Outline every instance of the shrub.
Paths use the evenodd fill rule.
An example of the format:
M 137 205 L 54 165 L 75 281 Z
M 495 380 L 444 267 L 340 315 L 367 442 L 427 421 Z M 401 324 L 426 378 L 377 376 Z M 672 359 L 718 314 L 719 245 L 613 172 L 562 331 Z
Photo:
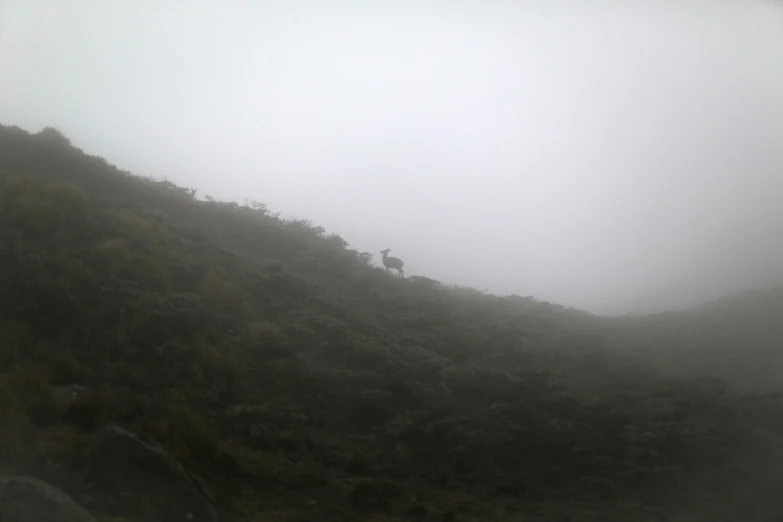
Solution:
M 356 509 L 364 511 L 378 511 L 387 512 L 391 510 L 392 504 L 387 491 L 381 484 L 375 481 L 363 480 L 354 485 L 351 491 L 351 499 Z
M 25 323 L 8 320 L 0 323 L 0 330 L 3 334 L 0 337 L 0 367 L 8 368 L 14 365 L 29 347 L 36 342 L 36 338 L 30 328 Z
M 203 278 L 199 287 L 199 292 L 209 304 L 213 306 L 223 313 L 230 315 L 242 316 L 245 309 L 245 299 L 242 291 L 240 287 L 236 282 L 229 280 L 213 270 L 207 273 Z
M 67 149 L 71 148 L 71 140 L 65 136 L 62 132 L 55 128 L 50 126 L 45 127 L 34 136 L 39 141 L 48 146 L 60 149 Z

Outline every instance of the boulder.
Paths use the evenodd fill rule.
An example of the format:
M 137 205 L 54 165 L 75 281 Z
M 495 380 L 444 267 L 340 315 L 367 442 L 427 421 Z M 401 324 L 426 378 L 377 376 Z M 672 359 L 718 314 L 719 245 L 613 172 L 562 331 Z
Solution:
M 65 493 L 47 483 L 31 477 L 0 477 L 0 521 L 5 522 L 93 522 L 92 516 L 75 502 Z
M 129 432 L 116 426 L 109 426 L 100 430 L 96 437 L 96 443 L 90 453 L 88 467 L 91 479 L 103 495 L 111 497 L 118 512 L 135 513 L 146 520 L 163 521 L 215 522 L 217 518 L 214 504 L 203 485 L 184 469 L 179 462 L 160 447 L 148 444 Z

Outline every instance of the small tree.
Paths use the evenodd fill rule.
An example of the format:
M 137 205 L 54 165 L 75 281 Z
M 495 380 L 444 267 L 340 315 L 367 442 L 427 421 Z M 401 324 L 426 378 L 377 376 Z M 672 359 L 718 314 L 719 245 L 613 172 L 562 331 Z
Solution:
M 373 254 L 372 254 L 368 252 L 363 252 L 358 254 L 358 258 L 364 263 L 368 265 L 371 265 L 373 260 Z
M 342 237 L 337 234 L 331 234 L 325 238 L 333 244 L 342 249 L 346 248 L 349 244 Z
M 249 202 L 245 201 L 247 205 L 254 210 L 262 213 L 266 216 L 269 212 L 266 204 L 262 202 L 255 200 L 250 200 Z

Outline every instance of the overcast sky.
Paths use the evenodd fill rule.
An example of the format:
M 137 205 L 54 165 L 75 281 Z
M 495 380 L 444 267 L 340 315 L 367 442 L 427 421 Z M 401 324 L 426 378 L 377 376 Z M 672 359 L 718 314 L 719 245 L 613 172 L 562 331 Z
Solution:
M 406 262 L 406 272 L 503 293 L 530 295 L 603 313 L 650 310 L 687 305 L 747 286 L 783 281 L 783 3 L 759 0 L 649 1 L 343 1 L 0 0 L 0 121 L 35 131 L 48 124 L 58 127 L 80 147 L 137 173 L 167 178 L 221 199 L 260 199 L 285 216 L 306 217 L 343 236 L 354 248 L 375 253 L 386 248 Z

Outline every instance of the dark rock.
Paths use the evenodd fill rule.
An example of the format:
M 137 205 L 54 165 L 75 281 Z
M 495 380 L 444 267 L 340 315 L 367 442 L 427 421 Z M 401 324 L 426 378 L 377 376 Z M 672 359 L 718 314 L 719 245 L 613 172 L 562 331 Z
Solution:
M 196 522 L 215 522 L 217 518 L 214 503 L 203 484 L 190 474 L 171 456 L 162 449 L 146 443 L 127 431 L 115 426 L 108 426 L 97 434 L 97 441 L 89 457 L 89 473 L 101 493 L 112 497 L 116 506 L 120 511 L 140 515 L 146 520 L 160 521 L 185 520 Z
M 92 516 L 75 502 L 67 495 L 58 489 L 46 483 L 31 477 L 0 477 L 0 521 L 5 522 L 93 522 Z

